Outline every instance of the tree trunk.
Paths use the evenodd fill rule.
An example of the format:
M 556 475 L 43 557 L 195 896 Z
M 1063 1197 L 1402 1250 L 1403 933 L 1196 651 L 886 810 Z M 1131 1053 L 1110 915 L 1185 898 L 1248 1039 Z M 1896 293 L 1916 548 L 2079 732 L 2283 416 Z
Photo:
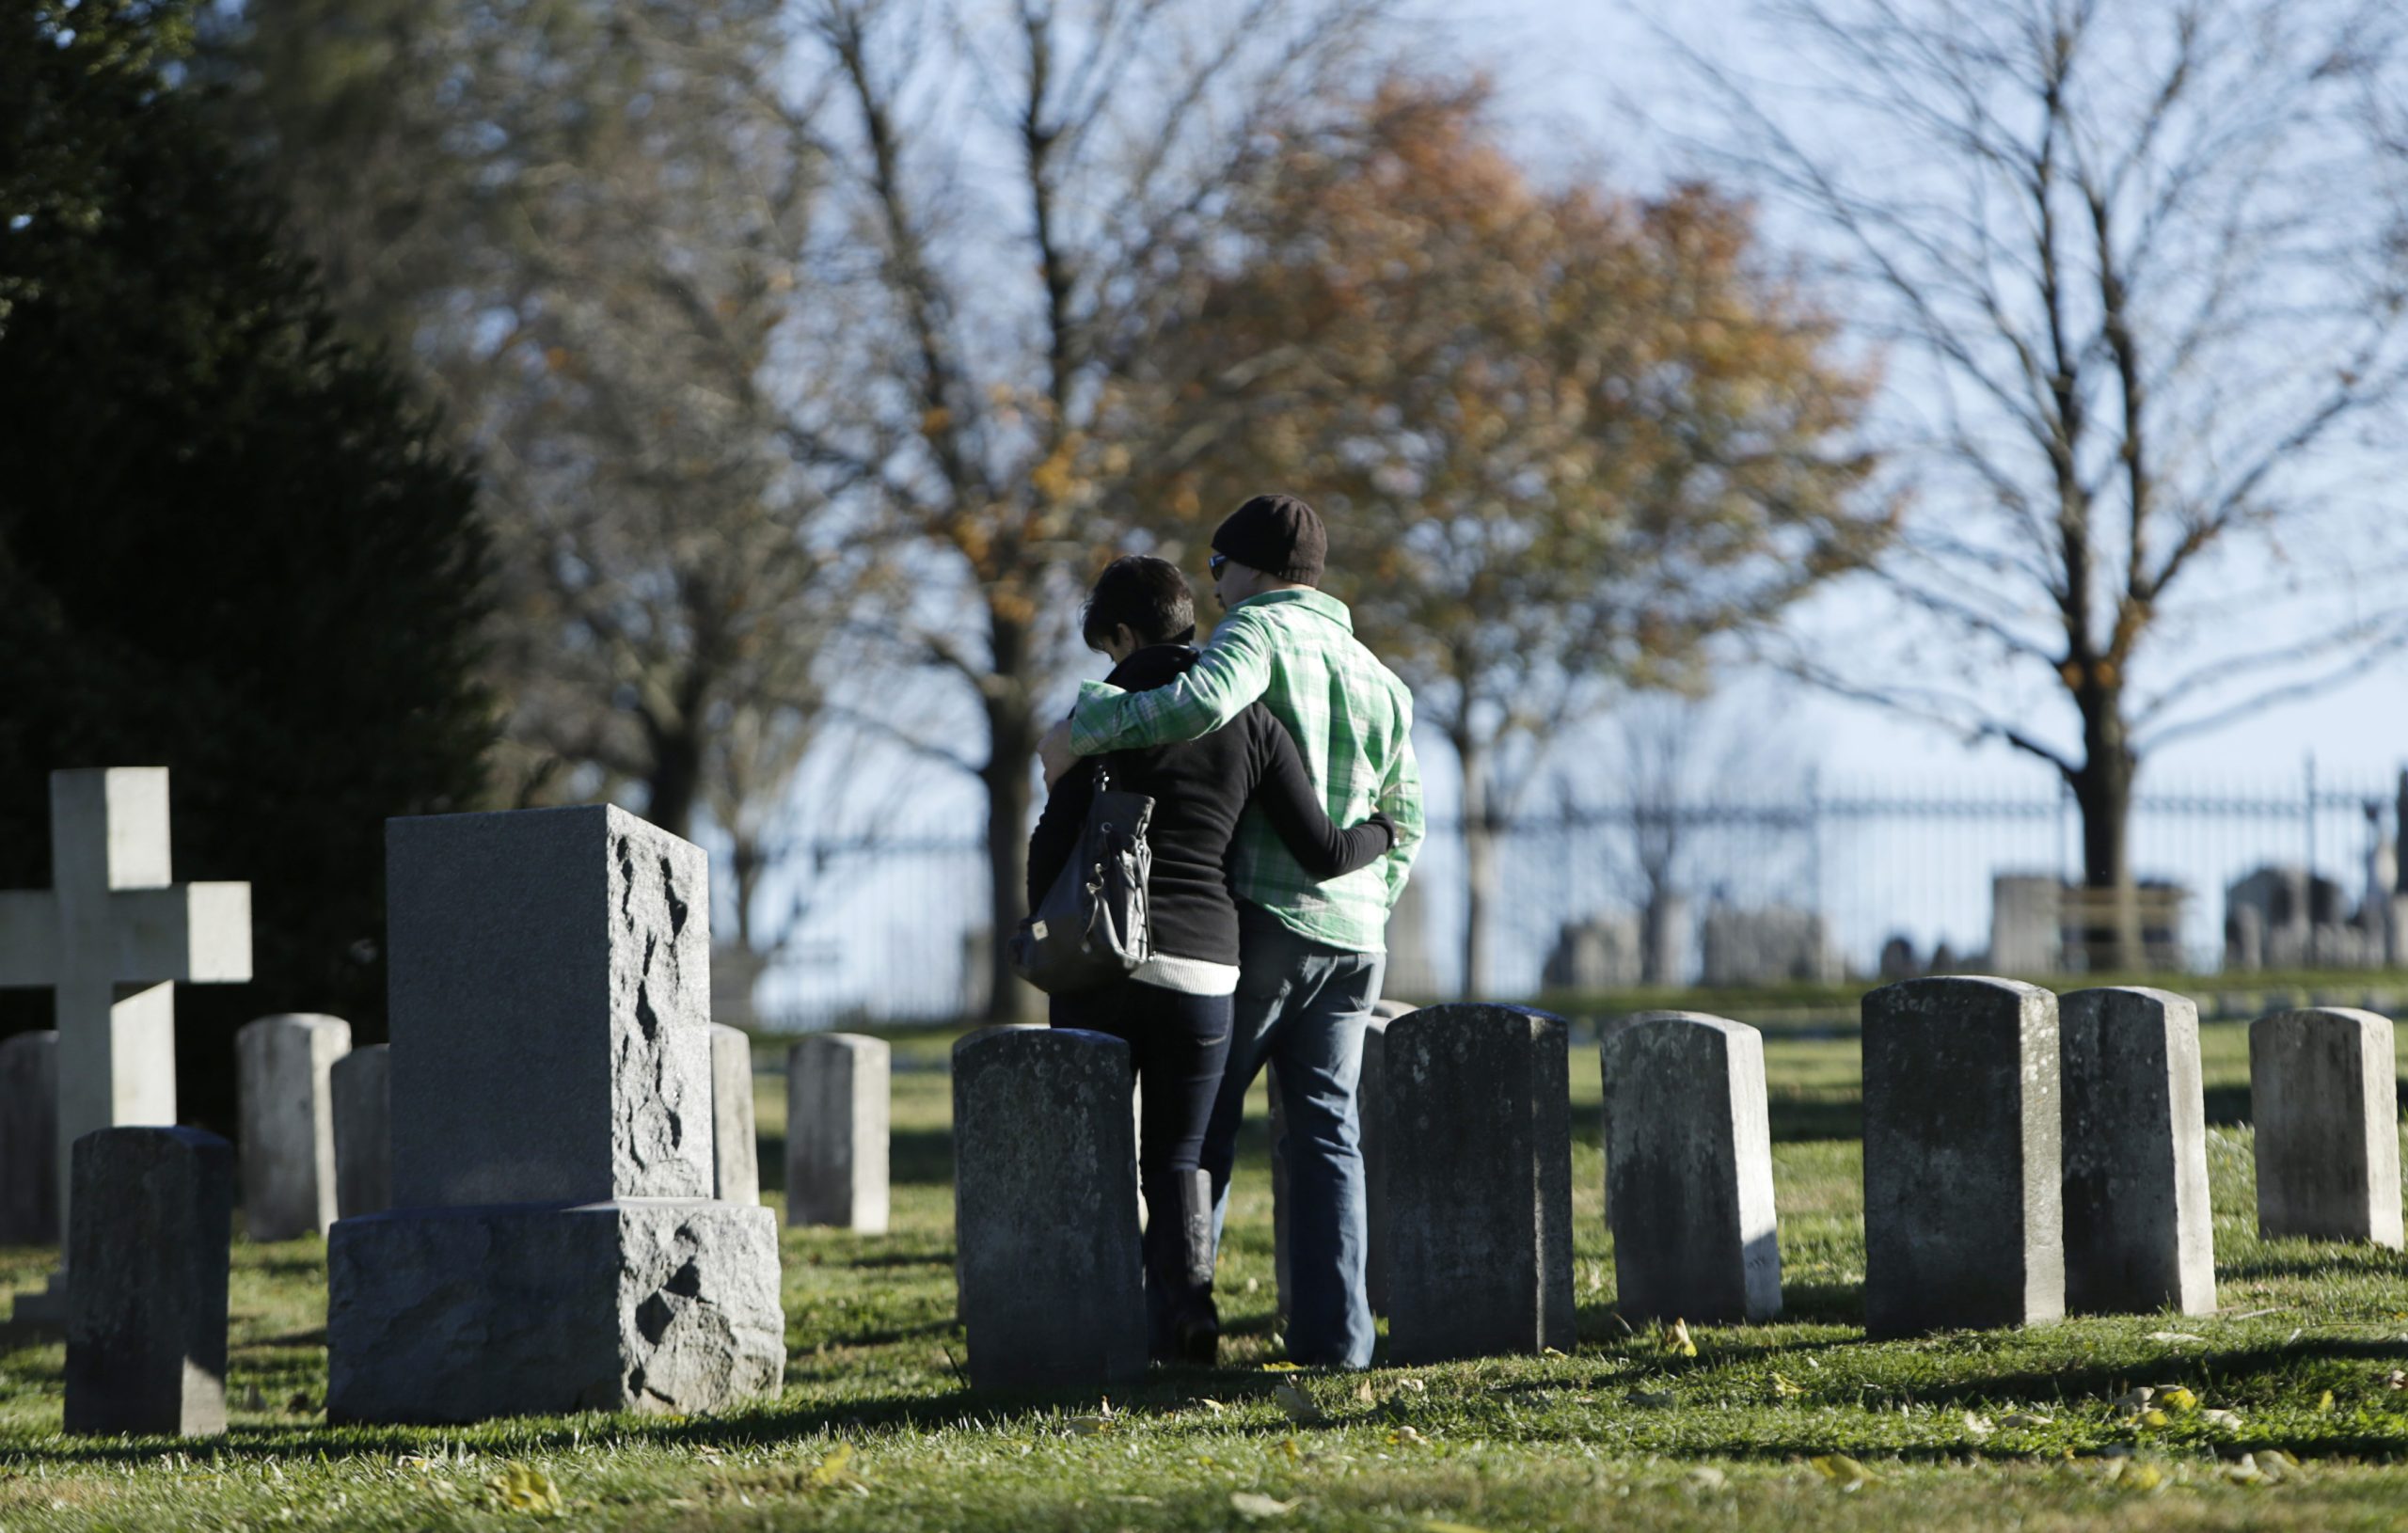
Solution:
M 2085 760 L 2067 779 L 2083 821 L 2083 887 L 2112 902 L 2104 919 L 2086 920 L 2081 936 L 2090 970 L 2129 972 L 2145 967 L 2145 954 L 2129 845 L 2130 813 L 2137 763 L 2127 743 L 2119 687 L 2090 686 L 2078 688 L 2074 696 L 2084 719 Z
M 1462 816 L 1465 866 L 1465 910 L 1463 955 L 1462 993 L 1470 1000 L 1488 994 L 1488 924 L 1497 893 L 1496 838 L 1498 828 L 1494 822 L 1485 750 L 1466 730 L 1450 734 L 1460 767 Z
M 653 755 L 652 769 L 646 781 L 645 818 L 659 829 L 690 840 L 694 810 L 700 791 L 704 749 L 699 730 L 682 725 L 673 729 L 649 728 Z
M 986 1019 L 996 1023 L 1035 1019 L 1039 993 L 1021 981 L 1009 966 L 1006 944 L 1025 913 L 1027 839 L 1031 823 L 1033 761 L 1041 730 L 1035 716 L 1028 685 L 1029 636 L 1024 624 L 990 612 L 994 664 L 983 696 L 990 740 L 990 759 L 979 773 L 988 796 L 987 846 L 990 874 L 990 934 L 988 956 L 990 985 Z

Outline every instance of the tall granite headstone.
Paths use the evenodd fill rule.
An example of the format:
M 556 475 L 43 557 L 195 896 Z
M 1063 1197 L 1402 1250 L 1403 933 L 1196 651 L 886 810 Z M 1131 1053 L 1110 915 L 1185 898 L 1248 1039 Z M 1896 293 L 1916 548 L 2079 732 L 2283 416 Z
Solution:
M 230 1225 L 234 1177 L 233 1149 L 224 1139 L 189 1128 L 125 1128 L 98 1130 L 74 1143 L 71 1170 L 77 1192 L 68 1267 L 75 1275 L 68 1302 L 64 1426 L 71 1433 L 207 1436 L 225 1430 Z
M 500 1415 L 615 1409 L 684 1414 L 712 1410 L 778 1387 L 784 1357 L 775 1222 L 768 1209 L 715 1200 L 708 1014 L 708 869 L 701 849 L 612 806 L 396 819 L 387 824 L 394 1209 L 337 1223 L 329 1241 L 329 1420 L 463 1422 Z
M 58 1241 L 55 1113 L 56 1032 L 43 1030 L 20 1034 L 0 1042 L 0 1245 L 55 1244 Z
M 1719 1018 L 1685 1012 L 1649 1012 L 1628 1018 L 1607 1030 L 1600 1046 L 1607 1137 L 1607 1209 L 1614 1240 L 1619 1311 L 1624 1318 L 1684 1319 L 1714 1322 L 1768 1320 L 1780 1312 L 1782 1298 L 1763 1040 L 1755 1029 Z
M 1567 1033 L 1561 1019 L 1526 1008 L 1471 1004 L 1424 1007 L 1388 1024 L 1386 1038 L 1383 1120 L 1388 1201 L 1386 1266 L 1391 1354 L 1401 1364 L 1574 1347 L 1574 1318 Z
M 2403 1242 L 2393 1023 L 2383 1016 L 2356 1009 L 2307 1008 L 2261 1018 L 2250 1029 L 2252 1114 L 2255 1125 L 2258 1216 L 2260 1235 L 2359 1241 L 2399 1250 Z
M 240 1164 L 245 1225 L 252 1241 L 266 1242 L 325 1233 L 338 1216 L 338 1187 L 330 1069 L 350 1049 L 350 1023 L 334 1017 L 293 1014 L 261 1019 L 244 1026 L 236 1035 L 241 1142 Z
M 889 1223 L 891 1049 L 883 1040 L 856 1035 L 830 1034 L 809 1035 L 789 1048 L 787 1070 L 786 1198 L 788 1225 L 831 1226 L 865 1233 L 885 1233 Z
M 2070 1311 L 2150 1313 L 2169 1307 L 2194 1316 L 2214 1313 L 2216 1300 L 2196 1006 L 2187 998 L 2159 989 L 2114 988 L 2079 990 L 2059 1002 L 2062 1105 L 2066 1303 Z
M 1873 1335 L 2045 1323 L 2062 1318 L 2064 1304 L 2058 1019 L 2054 995 L 2027 984 L 1981 976 L 1913 979 L 1872 991 L 1862 1001 L 1866 1325 Z
M 58 1021 L 55 1176 L 58 1220 L 68 1225 L 71 1199 L 71 1146 L 87 1132 L 113 1125 L 172 1125 L 177 1119 L 172 987 L 177 983 L 242 983 L 251 978 L 248 883 L 173 883 L 170 869 L 168 771 L 162 766 L 55 770 L 50 779 L 53 889 L 0 892 L 0 988 L 51 988 Z M 18 1297 L 16 1318 L 49 1324 L 66 1320 L 67 1268 L 60 1269 L 44 1291 Z
M 1136 1214 L 1136 1146 L 1128 1105 L 1132 1067 L 1127 1044 L 1103 1035 L 1069 1029 L 993 1030 L 969 1035 L 952 1054 L 958 1266 L 970 1379 L 978 1387 L 1097 1387 L 1142 1377 L 1148 1362 L 1140 1237 Z
M 355 1049 L 334 1063 L 330 1071 L 339 1218 L 383 1211 L 391 1206 L 390 1045 L 381 1044 Z
M 713 1098 L 715 1195 L 722 1201 L 752 1205 L 760 1203 L 757 1140 L 751 1038 L 742 1029 L 713 1022 L 711 1029 Z

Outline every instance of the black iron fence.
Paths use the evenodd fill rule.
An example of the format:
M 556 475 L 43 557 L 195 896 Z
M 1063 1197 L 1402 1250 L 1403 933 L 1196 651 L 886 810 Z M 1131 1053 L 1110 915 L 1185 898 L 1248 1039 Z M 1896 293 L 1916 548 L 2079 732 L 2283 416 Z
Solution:
M 1801 944 L 1820 944 L 1832 976 L 1877 974 L 1885 963 L 1988 959 L 2002 972 L 2078 966 L 2081 868 L 2081 821 L 2070 796 L 2045 786 L 1969 792 L 1950 785 L 1809 782 L 1785 796 L 1659 803 L 1601 802 L 1524 816 L 1497 832 L 1497 892 L 1489 908 L 1486 995 L 1531 995 L 1546 982 L 1639 981 L 1651 957 L 1677 983 L 1703 977 L 1773 979 Z M 2352 967 L 2384 957 L 2368 897 L 2399 888 L 2395 846 L 2404 779 L 2334 780 L 2310 768 L 2293 783 L 2175 784 L 2139 796 L 2130 835 L 2153 960 L 2200 974 L 2256 965 Z M 984 1007 L 987 915 L 984 846 L 974 838 L 928 838 L 818 843 L 803 852 L 800 877 L 843 890 L 843 896 L 805 900 L 760 993 L 764 1021 L 788 1029 L 959 1017 Z M 1462 826 L 1439 823 L 1434 828 L 1390 935 L 1392 992 L 1444 996 L 1464 988 L 1465 856 Z M 2226 892 L 2271 869 L 2241 894 L 2259 914 L 2233 921 Z M 1660 934 L 1641 918 L 1656 891 Z

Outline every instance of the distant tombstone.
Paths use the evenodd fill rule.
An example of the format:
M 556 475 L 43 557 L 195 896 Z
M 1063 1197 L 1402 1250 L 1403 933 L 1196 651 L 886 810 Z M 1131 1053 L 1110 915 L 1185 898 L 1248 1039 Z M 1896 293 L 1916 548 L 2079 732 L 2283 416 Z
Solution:
M 240 1166 L 245 1224 L 251 1240 L 264 1242 L 325 1233 L 338 1216 L 338 1190 L 330 1070 L 350 1049 L 350 1023 L 328 1016 L 288 1014 L 261 1019 L 244 1026 L 236 1035 L 241 1142 Z
M 1884 943 L 1878 959 L 1878 975 L 1885 984 L 1920 976 L 1924 971 L 1912 940 L 1902 933 L 1891 936 Z
M 345 1219 L 382 1211 L 391 1206 L 390 1045 L 380 1044 L 355 1049 L 334 1063 L 330 1072 L 336 1152 L 336 1174 L 339 1217 Z
M 2261 1018 L 2250 1029 L 2252 1114 L 2255 1125 L 2258 1218 L 2260 1236 L 2358 1241 L 2399 1250 L 2403 1243 L 2394 1034 L 2391 1020 L 2368 1011 L 2311 1007 Z
M 1993 902 L 1988 962 L 2002 973 L 2040 975 L 2056 972 L 2063 968 L 2063 880 L 2054 875 L 2000 874 L 1992 877 Z
M 252 972 L 248 883 L 174 883 L 170 873 L 168 770 L 161 766 L 56 770 L 50 777 L 53 890 L 0 892 L 0 987 L 53 988 L 58 1031 L 55 1168 L 58 1220 L 66 1226 L 71 1207 L 71 1146 L 88 1131 L 119 1125 L 167 1125 L 175 1123 L 173 984 L 246 982 Z M 66 1320 L 64 1267 L 42 1293 L 20 1295 L 15 1311 L 20 1320 L 54 1323 Z
M 822 1225 L 880 1235 L 889 1228 L 891 1050 L 883 1040 L 856 1035 L 828 1034 L 805 1036 L 789 1049 L 787 1067 L 786 1199 L 788 1225 Z M 1015 1026 L 1000 1030 L 1015 1033 L 1040 1031 Z
M 0 1042 L 0 1246 L 53 1244 L 58 1242 L 55 1110 L 56 1032 L 45 1030 L 20 1034 Z
M 1553 950 L 1543 966 L 1542 983 L 1547 989 L 1587 992 L 1626 988 L 1640 985 L 1642 973 L 1640 923 L 1637 915 L 1624 911 L 1598 913 L 1581 921 L 1565 923 L 1560 928 Z
M 1431 928 L 1425 879 L 1409 878 L 1390 909 L 1385 927 L 1386 957 L 1382 988 L 1392 994 L 1403 996 L 1427 996 L 1440 993 L 1442 987 L 1432 955 Z
M 1862 1002 L 1864 1218 L 1866 1245 L 1865 1304 L 1867 1333 L 1877 1335 L 2046 1323 L 2063 1316 L 2065 1285 L 2061 1191 L 2058 1016 L 2054 996 L 2035 987 L 2000 978 L 1951 977 L 1910 980 L 1872 991 Z
M 2064 995 L 2060 1007 L 2066 1307 L 2086 1313 L 2147 1313 L 2168 1308 L 2194 1315 L 2213 1314 L 2216 1299 L 2196 1007 L 2184 996 L 2147 988 L 2093 988 Z
M 1422 1008 L 1389 1024 L 1386 1040 L 1383 1120 L 1388 1208 L 1386 1266 L 1392 1357 L 1401 1364 L 1573 1349 L 1574 1335 L 1567 1030 L 1560 1018 L 1519 1007 L 1467 1003 Z
M 1742 987 L 1796 982 L 1831 983 L 1842 977 L 1843 968 L 1821 914 L 1783 906 L 1744 909 L 1718 903 L 1708 909 L 1703 925 L 1703 983 L 1710 987 Z
M 743 1030 L 715 1022 L 711 1028 L 713 1096 L 715 1196 L 724 1202 L 755 1206 L 760 1202 L 757 1142 L 751 1038 Z
M 1677 987 L 1688 983 L 1694 943 L 1690 909 L 1687 897 L 1669 893 L 1656 900 L 1642 913 L 1641 979 L 1644 984 L 1661 987 Z
M 785 1359 L 775 1219 L 767 1209 L 713 1200 L 707 861 L 703 850 L 611 805 L 397 819 L 387 822 L 394 1209 L 337 1224 L 328 1241 L 328 1417 L 331 1422 L 453 1422 L 597 1409 L 698 1414 L 777 1389 Z
M 1103 1035 L 1069 1029 L 983 1030 L 958 1042 L 952 1054 L 958 1266 L 971 1383 L 978 1388 L 1098 1387 L 1142 1378 L 1148 1359 L 1140 1237 L 1136 1217 L 1136 1146 L 1127 1104 L 1132 1069 L 1127 1044 Z
M 75 1142 L 71 1170 L 77 1191 L 68 1269 L 74 1273 L 67 1319 L 64 1425 L 68 1433 L 207 1436 L 224 1432 L 230 1226 L 234 1177 L 233 1148 L 219 1137 L 188 1128 L 125 1128 L 99 1130 Z
M 1608 1029 L 1600 1049 L 1607 1130 L 1607 1207 L 1615 1247 L 1619 1313 L 1624 1317 L 1727 1322 L 1769 1320 L 1781 1310 L 1781 1282 L 1762 1036 L 1752 1028 L 1715 1017 L 1681 1012 L 1640 1013 Z

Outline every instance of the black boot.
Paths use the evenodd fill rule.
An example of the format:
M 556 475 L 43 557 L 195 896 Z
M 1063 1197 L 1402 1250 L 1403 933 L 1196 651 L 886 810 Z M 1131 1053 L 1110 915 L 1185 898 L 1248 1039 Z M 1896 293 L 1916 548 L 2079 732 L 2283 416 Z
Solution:
M 1180 1264 L 1169 1292 L 1172 1353 L 1174 1360 L 1211 1367 L 1216 1363 L 1219 1334 L 1217 1309 L 1213 1296 L 1215 1246 L 1212 1224 L 1213 1203 L 1210 1173 L 1199 1170 L 1173 1177 L 1174 1207 L 1157 1213 L 1174 1219 Z

